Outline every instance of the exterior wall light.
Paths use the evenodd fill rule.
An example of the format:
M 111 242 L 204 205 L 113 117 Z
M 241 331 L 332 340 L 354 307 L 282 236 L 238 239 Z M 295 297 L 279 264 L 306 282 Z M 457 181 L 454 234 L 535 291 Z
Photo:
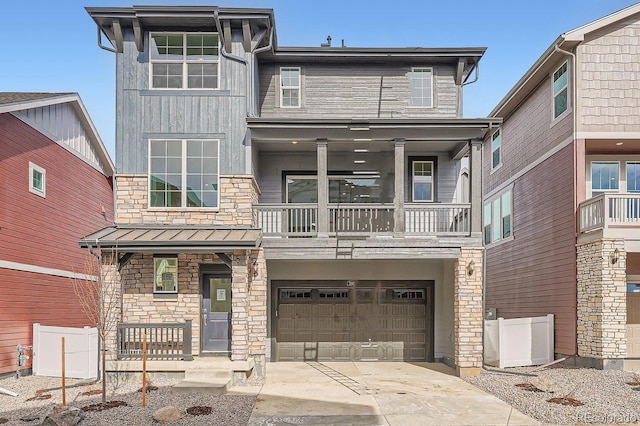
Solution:
M 467 274 L 470 276 L 474 274 L 475 268 L 475 264 L 474 260 L 471 260 L 467 266 Z
M 612 258 L 611 261 L 612 265 L 614 265 L 618 263 L 619 259 L 619 250 L 617 247 L 612 254 Z

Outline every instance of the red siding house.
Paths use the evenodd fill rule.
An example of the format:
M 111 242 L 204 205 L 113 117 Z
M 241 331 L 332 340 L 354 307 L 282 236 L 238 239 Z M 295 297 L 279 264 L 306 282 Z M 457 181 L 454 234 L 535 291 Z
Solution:
M 32 324 L 79 327 L 90 325 L 73 290 L 72 278 L 86 270 L 85 263 L 87 252 L 78 246 L 78 238 L 95 229 L 113 222 L 113 201 L 112 178 L 114 166 L 79 96 L 74 93 L 0 93 L 0 376 L 16 372 L 17 363 L 16 345 L 32 345 Z

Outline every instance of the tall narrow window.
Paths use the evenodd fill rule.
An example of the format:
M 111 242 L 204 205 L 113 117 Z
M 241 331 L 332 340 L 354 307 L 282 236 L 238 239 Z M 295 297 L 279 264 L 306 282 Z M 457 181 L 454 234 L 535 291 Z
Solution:
M 591 162 L 591 172 L 592 196 L 598 195 L 604 192 L 613 191 L 618 191 L 619 187 L 619 162 Z
M 296 67 L 284 67 L 280 69 L 280 76 L 281 84 L 280 91 L 281 107 L 300 107 L 300 68 Z
M 501 165 L 501 133 L 499 129 L 492 134 L 491 152 L 492 154 L 492 169 L 494 169 Z
M 149 171 L 149 207 L 158 207 L 214 208 L 218 206 L 219 164 L 217 140 L 150 140 Z
M 627 162 L 626 165 L 627 187 L 627 192 L 632 193 L 640 193 L 640 162 Z
M 178 293 L 177 267 L 178 261 L 176 257 L 154 257 L 154 293 Z
M 219 42 L 217 33 L 150 33 L 151 88 L 163 89 L 218 89 Z
M 433 183 L 434 173 L 434 161 L 412 161 L 412 200 L 415 202 L 425 202 L 434 200 L 434 187 Z
M 409 74 L 409 84 L 410 106 L 415 107 L 433 107 L 433 81 L 432 77 L 433 73 L 433 68 L 413 68 Z
M 510 188 L 484 204 L 483 216 L 484 236 L 484 240 L 485 244 L 489 244 L 512 237 L 512 189 Z
M 554 119 L 557 118 L 568 109 L 568 62 L 564 62 L 553 74 L 553 87 L 554 109 Z
M 44 198 L 45 198 L 46 194 L 46 171 L 42 168 L 33 163 L 29 162 L 29 191 Z

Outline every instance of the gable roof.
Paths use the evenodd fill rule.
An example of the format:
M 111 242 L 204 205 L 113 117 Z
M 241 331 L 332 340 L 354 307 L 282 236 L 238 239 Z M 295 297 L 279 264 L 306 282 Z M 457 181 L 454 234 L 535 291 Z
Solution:
M 586 35 L 628 18 L 640 12 L 640 2 L 569 31 L 562 34 L 552 43 L 490 113 L 488 117 L 506 117 L 521 104 L 543 79 L 547 77 L 561 59 L 566 58 L 566 54 L 562 50 L 571 50 L 583 41 Z
M 100 170 L 107 176 L 112 176 L 115 171 L 115 167 L 98 132 L 93 123 L 80 97 L 77 93 L 53 93 L 31 92 L 0 92 L 0 114 L 5 113 L 17 113 L 21 111 L 53 105 L 60 104 L 69 103 L 77 115 L 85 130 L 95 150 L 104 170 Z

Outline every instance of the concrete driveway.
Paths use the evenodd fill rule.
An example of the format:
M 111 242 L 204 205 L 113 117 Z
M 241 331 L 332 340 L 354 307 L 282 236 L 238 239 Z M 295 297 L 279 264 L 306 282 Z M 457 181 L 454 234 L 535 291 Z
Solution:
M 267 364 L 267 380 L 260 392 L 248 425 L 351 425 L 355 426 L 388 425 L 531 425 L 540 423 L 514 409 L 509 405 L 454 376 L 454 371 L 442 364 L 422 363 L 376 362 L 333 362 L 319 363 L 283 362 Z

